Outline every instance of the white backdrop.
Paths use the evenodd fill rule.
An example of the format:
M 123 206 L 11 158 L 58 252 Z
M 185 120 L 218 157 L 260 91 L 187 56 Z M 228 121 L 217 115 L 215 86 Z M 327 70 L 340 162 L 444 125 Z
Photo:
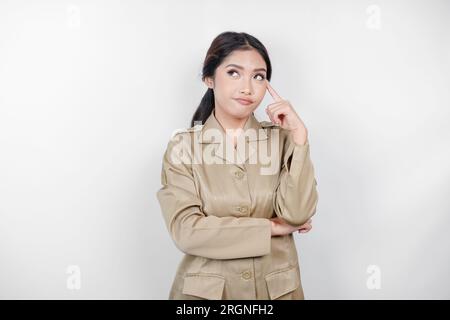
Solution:
M 203 60 L 212 39 L 223 31 L 244 31 L 257 37 L 267 48 L 273 64 L 272 86 L 292 103 L 307 126 L 320 198 L 311 233 L 296 236 L 306 299 L 411 299 L 450 298 L 450 211 L 450 154 L 449 149 L 450 127 L 450 1 L 438 1 L 260 1 L 29 1 L 0 1 L 0 298 L 7 299 L 129 299 L 166 299 L 182 253 L 176 249 L 165 226 L 155 192 L 159 189 L 162 155 L 173 130 L 187 126 L 206 88 L 199 77 Z M 272 101 L 268 94 L 256 113 L 258 120 L 268 120 L 263 108 Z

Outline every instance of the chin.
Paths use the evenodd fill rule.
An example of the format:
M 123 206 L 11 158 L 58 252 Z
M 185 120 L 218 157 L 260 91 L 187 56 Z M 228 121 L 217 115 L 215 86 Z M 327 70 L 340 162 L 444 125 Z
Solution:
M 235 117 L 240 119 L 247 118 L 253 111 L 253 109 L 248 109 L 246 110 L 233 110 L 233 112 L 231 114 Z

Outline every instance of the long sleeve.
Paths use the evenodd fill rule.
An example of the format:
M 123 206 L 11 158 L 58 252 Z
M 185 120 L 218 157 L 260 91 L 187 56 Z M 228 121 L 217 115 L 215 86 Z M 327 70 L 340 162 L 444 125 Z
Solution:
M 166 225 L 173 240 L 178 249 L 187 254 L 201 256 L 214 259 L 232 259 L 266 255 L 270 253 L 271 247 L 271 224 L 269 219 L 245 217 L 219 217 L 212 215 L 205 215 L 201 210 L 201 200 L 197 194 L 193 176 L 190 152 L 186 152 L 187 148 L 173 138 L 168 144 L 163 160 L 161 179 L 162 188 L 157 192 L 157 197 L 160 204 Z
M 282 161 L 282 166 L 276 190 L 274 194 L 273 201 L 274 209 L 278 217 L 282 218 L 288 223 L 294 226 L 299 226 L 305 223 L 315 214 L 318 201 L 317 183 L 314 172 L 314 167 L 310 158 L 310 147 L 308 139 L 304 145 L 297 145 L 292 141 L 289 135 L 285 139 Z

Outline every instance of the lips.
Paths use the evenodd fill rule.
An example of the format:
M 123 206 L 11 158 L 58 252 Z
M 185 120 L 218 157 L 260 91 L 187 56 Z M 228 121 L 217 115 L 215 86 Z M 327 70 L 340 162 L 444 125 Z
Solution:
M 249 99 L 237 98 L 238 99 L 233 99 L 235 100 L 241 104 L 244 105 L 249 105 L 253 103 L 253 101 Z

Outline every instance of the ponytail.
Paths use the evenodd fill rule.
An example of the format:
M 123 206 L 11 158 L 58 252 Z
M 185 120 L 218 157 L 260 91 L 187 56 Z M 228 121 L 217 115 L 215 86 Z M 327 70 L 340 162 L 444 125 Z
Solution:
M 193 127 L 196 123 L 194 122 L 202 122 L 199 124 L 204 124 L 205 122 L 211 114 L 215 106 L 214 99 L 214 94 L 213 89 L 209 88 L 208 88 L 201 101 L 196 111 L 195 112 L 191 121 L 191 127 Z

